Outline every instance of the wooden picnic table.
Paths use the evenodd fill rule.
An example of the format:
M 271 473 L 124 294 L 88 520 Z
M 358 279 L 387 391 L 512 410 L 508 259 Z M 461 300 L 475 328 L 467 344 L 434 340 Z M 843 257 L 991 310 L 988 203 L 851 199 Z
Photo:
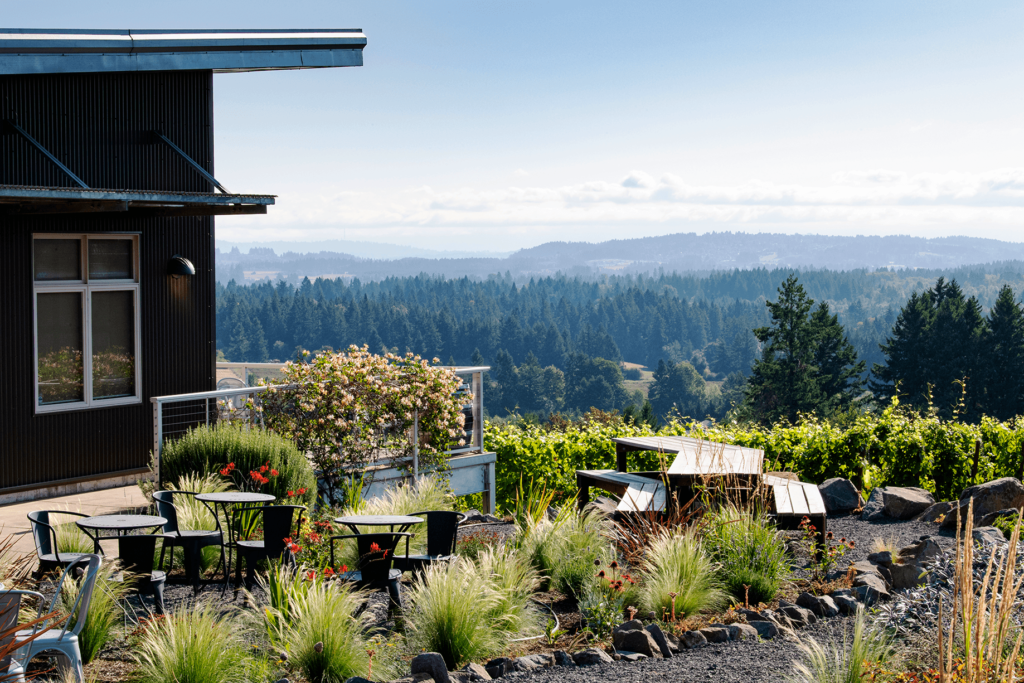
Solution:
M 617 510 L 624 513 L 653 511 L 662 512 L 677 501 L 688 500 L 694 495 L 697 486 L 717 485 L 732 487 L 732 492 L 742 496 L 754 495 L 761 487 L 768 487 L 767 497 L 770 513 L 780 528 L 796 529 L 806 516 L 815 526 L 820 542 L 824 544 L 827 522 L 825 507 L 816 485 L 797 481 L 789 476 L 763 472 L 764 456 L 763 450 L 679 436 L 627 437 L 612 439 L 616 446 L 616 470 L 577 470 L 578 502 L 581 510 L 589 503 L 589 487 L 593 486 L 620 496 Z M 651 451 L 665 453 L 665 471 L 627 472 L 628 453 L 636 451 Z

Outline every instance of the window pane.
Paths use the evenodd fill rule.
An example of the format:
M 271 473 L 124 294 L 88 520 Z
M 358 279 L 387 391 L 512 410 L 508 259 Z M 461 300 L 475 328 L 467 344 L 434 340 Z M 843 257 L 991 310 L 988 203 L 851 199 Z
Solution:
M 88 270 L 90 279 L 130 279 L 134 278 L 133 267 L 133 241 L 129 239 L 89 239 L 88 244 Z
M 82 280 L 80 255 L 81 241 L 77 239 L 34 239 L 34 259 L 35 281 Z
M 37 295 L 37 332 L 39 363 L 38 369 L 39 401 L 41 405 L 84 400 L 82 293 L 73 292 L 69 293 L 45 293 Z
M 135 317 L 133 292 L 129 291 L 92 292 L 92 362 L 93 398 L 100 399 L 135 395 Z

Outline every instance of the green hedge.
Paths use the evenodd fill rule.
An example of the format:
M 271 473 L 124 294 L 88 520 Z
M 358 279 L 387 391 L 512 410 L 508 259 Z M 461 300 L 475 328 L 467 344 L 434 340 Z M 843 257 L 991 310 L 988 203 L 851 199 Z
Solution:
M 1024 427 L 1016 421 L 1003 422 L 985 417 L 979 424 L 969 424 L 916 413 L 894 403 L 880 413 L 865 413 L 841 425 L 811 419 L 797 426 L 779 425 L 768 428 L 719 423 L 707 429 L 696 423 L 673 422 L 655 432 L 645 426 L 593 422 L 575 423 L 562 430 L 549 430 L 536 425 L 515 423 L 485 425 L 485 447 L 495 452 L 498 507 L 510 508 L 521 476 L 545 482 L 566 497 L 575 495 L 575 469 L 615 469 L 615 452 L 612 437 L 687 434 L 709 440 L 764 449 L 767 469 L 798 472 L 802 480 L 818 483 L 834 476 L 862 480 L 865 492 L 879 485 L 916 486 L 930 490 L 941 500 L 956 498 L 965 487 L 1000 477 L 1018 476 L 1024 443 Z M 659 469 L 656 453 L 632 453 L 629 462 L 630 471 Z M 982 441 L 977 477 L 971 478 L 975 439 Z
M 172 483 L 184 474 L 195 473 L 206 474 L 216 472 L 229 463 L 234 463 L 236 468 L 243 476 L 269 462 L 270 468 L 278 470 L 280 474 L 259 490 L 276 496 L 279 502 L 288 502 L 287 492 L 306 488 L 307 493 L 290 499 L 296 504 L 308 505 L 314 502 L 317 490 L 314 473 L 307 459 L 290 440 L 260 429 L 222 423 L 214 427 L 200 426 L 190 430 L 182 437 L 164 443 L 161 458 L 161 478 L 165 485 Z

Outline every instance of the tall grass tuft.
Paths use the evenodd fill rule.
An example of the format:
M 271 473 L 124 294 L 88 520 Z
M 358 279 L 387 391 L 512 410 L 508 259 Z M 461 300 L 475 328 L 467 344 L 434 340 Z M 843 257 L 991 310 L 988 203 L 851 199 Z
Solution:
M 796 683 L 863 683 L 869 665 L 883 663 L 893 654 L 892 640 L 884 629 L 867 627 L 863 607 L 858 607 L 854 628 L 852 645 L 844 636 L 842 643 L 834 642 L 824 646 L 813 639 L 802 640 L 798 646 L 802 654 L 802 659 L 794 664 L 794 676 L 790 679 Z
M 94 549 L 94 543 L 75 522 L 80 518 L 67 515 L 63 516 L 58 513 L 50 515 L 50 522 L 55 531 L 57 550 L 61 553 L 92 553 Z
M 659 616 L 675 614 L 676 618 L 693 615 L 703 610 L 721 608 L 728 600 L 716 571 L 716 565 L 708 555 L 698 534 L 692 531 L 678 529 L 662 531 L 652 539 L 648 551 L 641 564 L 641 582 L 638 590 L 641 605 Z
M 1024 580 L 1024 573 L 1017 577 L 1017 555 L 1023 512 L 1019 514 L 1007 546 L 991 552 L 983 579 L 978 583 L 974 574 L 973 498 L 968 505 L 965 524 L 957 524 L 957 545 L 951 609 L 953 618 L 948 634 L 944 633 L 943 605 L 940 600 L 938 643 L 940 680 L 953 680 L 954 672 L 963 683 L 986 683 L 991 680 L 1018 681 L 1022 674 L 1018 658 L 1024 636 L 1015 626 L 1016 605 Z M 954 664 L 954 653 L 958 649 L 963 661 Z M 1017 630 L 1016 639 L 1011 636 Z
M 529 600 L 540 583 L 538 573 L 519 552 L 512 548 L 502 547 L 500 548 L 489 548 L 481 552 L 476 564 L 498 598 L 486 618 L 492 622 L 499 631 L 517 635 L 539 627 L 539 615 L 529 606 Z
M 251 676 L 252 670 L 259 667 L 247 657 L 244 645 L 237 634 L 238 630 L 229 618 L 220 616 L 210 604 L 206 603 L 183 610 L 164 619 L 151 622 L 135 649 L 138 666 L 135 676 L 136 683 L 241 683 L 254 680 Z
M 785 541 L 765 515 L 733 506 L 723 506 L 710 515 L 706 521 L 706 544 L 713 557 L 720 565 L 719 573 L 726 589 L 734 598 L 741 602 L 748 599 L 751 604 L 770 602 L 791 572 L 790 560 L 787 554 Z
M 286 569 L 278 569 L 273 581 L 277 595 L 271 601 L 278 606 L 265 608 L 264 613 L 271 641 L 288 651 L 290 663 L 299 669 L 309 683 L 341 683 L 353 676 L 368 677 L 370 659 L 366 651 L 375 647 L 367 634 L 369 614 L 356 615 L 366 596 L 346 583 L 325 581 L 318 576 L 311 580 L 306 578 L 304 572 L 293 573 Z M 400 676 L 396 668 L 397 658 L 392 658 L 390 668 L 385 657 L 374 665 L 374 678 L 388 680 Z
M 79 644 L 84 664 L 91 662 L 111 638 L 114 627 L 122 618 L 122 610 L 120 604 L 131 591 L 131 580 L 117 581 L 113 579 L 120 570 L 115 563 L 107 562 L 100 566 L 85 622 L 79 636 Z M 68 577 L 63 584 L 60 600 L 61 608 L 66 612 L 72 609 L 78 596 L 81 584 L 84 579 L 74 580 Z M 77 611 L 70 623 L 74 624 L 77 617 Z
M 502 597 L 494 590 L 489 576 L 470 560 L 459 558 L 451 562 L 430 565 L 415 581 L 409 595 L 412 607 L 406 614 L 411 645 L 416 649 L 437 652 L 443 657 L 449 670 L 455 670 L 467 662 L 488 657 L 499 651 L 503 645 L 502 632 L 489 617 L 501 611 Z
M 161 454 L 161 468 L 164 481 L 174 481 L 185 475 L 198 474 L 202 476 L 215 473 L 229 463 L 235 463 L 236 470 L 244 475 L 267 463 L 280 473 L 266 484 L 263 491 L 279 498 L 291 498 L 291 502 L 308 505 L 316 501 L 316 480 L 309 461 L 290 440 L 262 429 L 223 422 L 213 426 L 200 426 L 190 430 L 182 437 L 165 442 Z M 304 487 L 307 493 L 288 496 L 289 491 L 296 492 Z

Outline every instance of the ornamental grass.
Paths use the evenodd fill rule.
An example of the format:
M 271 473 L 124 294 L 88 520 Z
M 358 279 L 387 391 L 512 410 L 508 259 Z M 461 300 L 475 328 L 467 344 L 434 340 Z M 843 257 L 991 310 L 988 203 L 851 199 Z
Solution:
M 641 582 L 637 591 L 642 608 L 653 612 L 661 618 L 674 621 L 707 610 L 723 608 L 729 600 L 717 572 L 716 564 L 707 553 L 700 535 L 694 531 L 683 529 L 663 530 L 652 539 L 647 552 L 641 560 L 640 573 Z
M 798 645 L 803 658 L 794 664 L 794 675 L 790 680 L 796 683 L 861 683 L 875 678 L 867 678 L 874 666 L 885 662 L 893 653 L 893 642 L 891 637 L 884 629 L 867 626 L 863 608 L 859 606 L 855 619 L 852 644 L 845 636 L 841 642 L 833 642 L 823 645 L 813 639 L 801 640 Z
M 131 580 L 127 577 L 122 581 L 115 580 L 115 576 L 120 572 L 120 568 L 113 562 L 105 562 L 100 565 L 85 622 L 79 636 L 79 642 L 83 663 L 87 664 L 94 659 L 111 638 L 113 629 L 122 618 L 123 611 L 121 605 L 131 591 Z M 65 581 L 61 590 L 60 605 L 63 610 L 69 611 L 74 607 L 83 579 L 74 580 L 69 576 Z M 70 622 L 73 626 L 77 617 L 77 611 Z
M 751 604 L 767 603 L 772 600 L 783 583 L 791 575 L 791 566 L 784 538 L 764 514 L 731 506 L 723 506 L 707 517 L 705 543 L 720 566 L 719 573 L 725 588 L 738 602 Z

